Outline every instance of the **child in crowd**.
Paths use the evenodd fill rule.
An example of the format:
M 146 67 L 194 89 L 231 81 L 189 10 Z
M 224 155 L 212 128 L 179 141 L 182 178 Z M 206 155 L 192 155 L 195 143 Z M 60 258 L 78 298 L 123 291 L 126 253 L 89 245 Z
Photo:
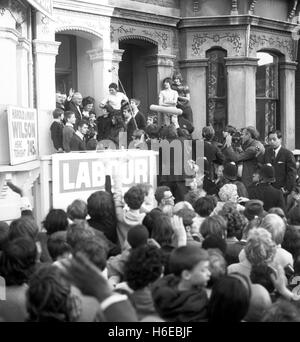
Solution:
M 205 290 L 211 274 L 209 268 L 209 254 L 198 246 L 189 245 L 177 248 L 171 254 L 169 262 L 170 264 L 170 269 L 172 273 L 158 280 L 153 286 L 152 295 L 155 307 L 160 316 L 167 321 L 176 322 L 199 322 L 207 319 L 208 298 Z
M 73 111 L 68 111 L 66 112 L 65 113 L 65 119 L 66 123 L 64 128 L 63 129 L 63 148 L 65 152 L 69 152 L 71 151 L 70 144 L 72 138 L 75 133 L 74 126 L 76 122 L 76 118 L 75 113 L 71 112 Z
M 61 108 L 57 108 L 52 112 L 53 117 L 53 121 L 50 127 L 51 137 L 53 144 L 53 145 L 57 152 L 63 152 L 63 130 L 64 126 L 63 124 L 64 112 Z

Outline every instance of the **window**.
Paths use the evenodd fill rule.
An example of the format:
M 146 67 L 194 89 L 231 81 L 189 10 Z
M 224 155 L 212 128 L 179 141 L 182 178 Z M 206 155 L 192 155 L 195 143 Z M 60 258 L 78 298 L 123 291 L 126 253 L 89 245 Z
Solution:
M 257 52 L 258 64 L 256 75 L 256 125 L 262 140 L 264 140 L 270 130 L 276 129 L 280 129 L 279 104 L 279 70 L 278 57 L 269 53 L 263 52 Z
M 225 63 L 226 51 L 221 49 L 212 49 L 207 51 L 206 55 L 208 59 L 207 84 L 207 125 L 211 124 L 214 128 L 216 133 L 216 139 L 221 141 L 222 137 L 222 129 L 226 126 L 227 122 L 227 85 Z

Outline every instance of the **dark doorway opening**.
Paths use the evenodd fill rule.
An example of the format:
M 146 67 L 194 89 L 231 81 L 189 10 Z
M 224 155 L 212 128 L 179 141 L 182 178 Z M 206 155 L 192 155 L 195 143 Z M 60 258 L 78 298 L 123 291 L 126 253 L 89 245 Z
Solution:
M 120 49 L 124 50 L 122 60 L 119 65 L 119 78 L 121 82 L 120 90 L 122 90 L 122 85 L 129 99 L 130 98 L 137 98 L 141 101 L 140 108 L 141 112 L 147 114 L 150 105 L 157 102 L 157 87 L 153 87 L 151 81 L 153 79 L 155 71 L 147 66 L 147 60 L 149 57 L 157 54 L 157 46 L 149 42 L 139 39 L 131 39 L 129 40 L 122 41 L 118 44 Z

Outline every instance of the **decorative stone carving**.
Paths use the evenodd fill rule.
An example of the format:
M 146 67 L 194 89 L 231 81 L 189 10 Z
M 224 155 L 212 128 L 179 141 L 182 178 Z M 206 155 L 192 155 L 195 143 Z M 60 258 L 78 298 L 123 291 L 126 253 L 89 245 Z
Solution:
M 62 43 L 58 42 L 54 42 L 44 41 L 33 40 L 33 50 L 34 54 L 44 54 L 57 55 L 59 46 Z
M 119 40 L 132 39 L 140 39 L 148 41 L 158 46 L 160 50 L 165 50 L 172 48 L 170 33 L 171 32 L 167 31 L 159 30 L 153 26 L 143 25 L 144 26 L 137 25 L 135 26 L 123 24 L 112 24 L 110 28 L 111 32 L 111 41 L 114 42 Z
M 294 0 L 293 2 L 293 6 L 291 10 L 288 15 L 288 20 L 292 20 L 294 17 L 296 12 L 297 6 L 299 1 L 298 0 Z
M 249 46 L 250 52 L 257 51 L 261 49 L 276 49 L 287 56 L 287 58 L 291 60 L 295 60 L 296 59 L 295 50 L 294 44 L 292 38 L 288 37 L 281 37 L 277 35 L 273 34 L 264 33 L 264 34 L 251 33 L 250 36 Z
M 236 0 L 232 0 L 231 13 L 231 15 L 238 15 L 238 1 Z
M 84 13 L 80 13 L 72 12 L 72 15 L 70 17 L 70 12 L 62 10 L 55 10 L 54 14 L 56 23 L 55 32 L 59 32 L 71 30 L 74 31 L 83 31 L 92 34 L 101 38 L 103 38 L 102 32 L 107 31 L 107 27 L 109 26 L 109 22 L 108 18 L 97 15 L 93 15 Z
M 172 67 L 174 66 L 174 62 L 176 58 L 176 56 L 174 55 L 151 55 L 153 56 L 148 56 L 146 59 L 146 66 L 148 67 L 159 66 Z
M 255 6 L 258 0 L 253 0 L 250 5 L 249 8 L 249 14 L 252 15 L 254 14 Z
M 193 10 L 194 12 L 198 12 L 199 10 L 199 1 L 193 1 Z
M 20 25 L 26 21 L 27 17 L 27 7 L 20 2 L 13 0 L 9 0 L 8 3 L 8 8 L 10 9 L 13 16 L 17 23 Z
M 133 0 L 131 1 L 146 3 L 146 4 L 150 4 L 159 6 L 173 8 L 179 8 L 179 4 L 178 0 Z
M 222 32 L 218 33 L 200 33 L 194 34 L 192 42 L 192 53 L 195 57 L 196 56 L 200 55 L 202 45 L 208 41 L 211 40 L 214 44 L 223 46 L 224 45 L 224 41 L 229 42 L 236 54 L 239 54 L 240 51 L 242 46 L 241 36 L 237 33 L 228 32 L 220 33 Z

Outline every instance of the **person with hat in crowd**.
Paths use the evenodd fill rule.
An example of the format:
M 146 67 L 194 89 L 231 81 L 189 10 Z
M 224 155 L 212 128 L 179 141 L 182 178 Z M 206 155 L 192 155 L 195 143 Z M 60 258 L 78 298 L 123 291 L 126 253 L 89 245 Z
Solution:
M 248 192 L 245 186 L 242 182 L 238 180 L 237 173 L 237 167 L 235 163 L 233 162 L 229 162 L 224 165 L 223 174 L 224 179 L 222 184 L 221 187 L 225 184 L 235 184 L 237 187 L 238 195 L 239 197 L 248 198 Z
M 263 205 L 265 204 L 260 200 L 256 199 L 249 199 L 251 200 L 247 201 L 245 205 L 244 216 L 250 221 L 254 220 L 256 218 L 263 218 L 267 213 L 264 209 Z
M 275 181 L 275 175 L 274 168 L 269 165 L 263 165 L 260 169 L 260 182 L 254 187 L 249 188 L 249 199 L 257 199 L 261 200 L 264 204 L 263 203 L 264 210 L 268 211 L 270 209 L 274 207 L 279 207 L 285 211 L 285 203 L 282 191 L 276 188 L 272 185 Z

